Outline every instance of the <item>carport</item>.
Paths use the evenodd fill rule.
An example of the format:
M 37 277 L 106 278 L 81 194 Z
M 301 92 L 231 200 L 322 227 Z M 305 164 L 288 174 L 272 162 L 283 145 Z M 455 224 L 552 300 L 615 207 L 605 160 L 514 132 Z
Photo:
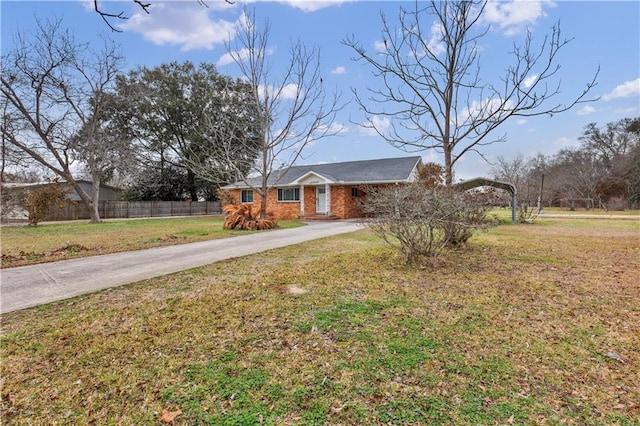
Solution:
M 511 195 L 512 222 L 516 224 L 517 218 L 517 189 L 513 184 L 482 177 L 478 177 L 460 182 L 453 186 L 466 190 L 472 189 L 477 187 L 488 186 L 508 191 Z

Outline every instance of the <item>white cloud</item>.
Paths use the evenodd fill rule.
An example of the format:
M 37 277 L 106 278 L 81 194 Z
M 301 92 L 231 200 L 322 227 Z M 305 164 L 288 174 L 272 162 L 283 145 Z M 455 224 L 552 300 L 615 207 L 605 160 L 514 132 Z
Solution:
M 211 20 L 209 14 L 212 10 L 202 6 L 195 2 L 154 2 L 152 13 L 147 14 L 142 11 L 136 12 L 124 23 L 119 26 L 122 30 L 139 33 L 146 39 L 158 45 L 179 45 L 183 51 L 198 49 L 213 49 L 215 45 L 220 44 L 235 36 L 237 23 L 223 20 Z
M 318 130 L 322 132 L 326 131 L 328 133 L 334 135 L 342 134 L 348 132 L 349 128 L 348 126 L 341 123 L 336 122 L 332 122 L 330 125 L 326 126 L 327 125 L 321 126 L 320 126 Z
M 559 137 L 561 138 L 557 138 L 553 143 L 555 145 L 561 147 L 565 147 L 573 145 L 575 141 L 574 140 L 567 137 Z
M 385 134 L 384 133 L 388 130 L 391 125 L 389 118 L 385 117 L 373 116 L 371 120 L 367 123 L 364 123 L 359 126 L 358 131 L 362 134 L 370 136 L 378 136 L 378 132 Z
M 298 94 L 299 90 L 297 85 L 291 83 L 286 85 L 282 88 L 281 94 L 282 98 L 283 99 L 295 99 Z
M 321 9 L 328 7 L 339 5 L 345 2 L 345 0 L 285 0 L 279 2 L 285 4 L 286 4 L 292 7 L 300 9 L 305 12 L 314 12 Z
M 227 52 L 220 57 L 215 65 L 219 67 L 235 63 L 234 56 L 242 61 L 248 60 L 250 51 L 246 47 L 238 51 L 235 51 L 232 53 Z M 275 50 L 271 48 L 267 48 L 265 52 L 265 56 L 270 56 L 274 54 Z
M 346 68 L 343 66 L 338 66 L 331 71 L 331 74 L 339 75 L 344 74 L 346 74 Z
M 625 82 L 615 87 L 613 91 L 602 96 L 605 101 L 607 101 L 618 98 L 626 98 L 631 97 L 640 96 L 640 77 L 635 80 Z
M 384 53 L 387 51 L 387 47 L 385 41 L 375 41 L 374 43 L 374 47 L 377 53 Z
M 282 100 L 291 99 L 295 99 L 298 94 L 298 86 L 294 84 L 290 83 L 282 87 L 268 86 L 263 85 L 258 88 L 258 92 L 263 98 L 268 95 L 271 99 L 278 94 L 278 90 L 280 90 L 279 97 Z
M 436 56 L 437 56 L 445 52 L 446 48 L 444 43 L 442 41 L 442 25 L 438 23 L 434 23 L 431 28 L 431 35 L 429 40 L 427 44 L 428 49 Z
M 529 88 L 534 84 L 538 77 L 537 73 L 533 75 L 526 78 L 525 79 L 523 83 L 524 83 L 525 88 Z
M 577 111 L 577 115 L 589 115 L 597 111 L 596 110 L 594 107 L 587 105 L 584 106 L 584 107 Z
M 495 111 L 499 109 L 508 111 L 513 107 L 513 103 L 509 99 L 502 108 L 501 106 L 503 101 L 497 98 L 486 98 L 485 100 L 479 101 L 474 100 L 471 104 L 463 109 L 454 119 L 455 120 L 453 124 L 461 124 L 472 117 L 475 120 L 485 118 Z
M 523 125 L 527 123 L 528 122 L 527 119 L 521 118 L 520 118 L 516 120 L 516 124 L 519 125 Z
M 491 1 L 486 4 L 483 17 L 483 21 L 491 24 L 497 24 L 501 31 L 510 36 L 522 32 L 534 24 L 540 18 L 545 17 L 544 7 L 551 7 L 555 6 L 555 2 L 548 0 L 514 0 L 510 1 Z
M 80 0 L 80 2 L 85 10 L 91 12 L 95 10 L 94 0 Z

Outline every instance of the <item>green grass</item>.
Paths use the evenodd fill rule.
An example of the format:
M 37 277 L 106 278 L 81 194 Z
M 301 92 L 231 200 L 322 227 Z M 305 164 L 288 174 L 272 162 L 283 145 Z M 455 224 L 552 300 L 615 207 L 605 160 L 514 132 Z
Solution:
M 229 231 L 222 228 L 223 217 L 219 216 L 202 216 L 183 218 L 161 218 L 126 220 L 111 220 L 96 224 L 90 224 L 85 222 L 49 223 L 36 226 L 4 226 L 0 228 L 0 240 L 2 244 L 2 268 L 58 260 L 71 257 L 87 256 L 161 246 L 187 243 L 241 235 L 252 231 Z M 290 220 L 278 222 L 280 229 L 304 225 L 299 221 Z
M 473 238 L 467 247 L 448 252 L 443 258 L 419 268 L 399 264 L 397 254 L 366 230 L 262 253 L 2 316 L 2 424 L 159 424 L 162 410 L 181 411 L 174 425 L 360 425 L 364 424 L 499 425 L 640 425 L 640 285 L 637 280 L 640 246 L 635 222 L 598 219 L 591 227 L 576 226 L 572 219 L 546 220 L 541 224 L 500 226 Z

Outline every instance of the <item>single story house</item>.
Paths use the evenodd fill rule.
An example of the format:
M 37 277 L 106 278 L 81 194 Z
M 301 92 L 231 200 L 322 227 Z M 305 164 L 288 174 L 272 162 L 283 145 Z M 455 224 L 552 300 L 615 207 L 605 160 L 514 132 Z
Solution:
M 324 217 L 342 219 L 360 217 L 361 213 L 358 207 L 358 200 L 363 197 L 362 186 L 371 185 L 383 185 L 412 182 L 418 178 L 418 168 L 421 163 L 421 156 L 355 161 L 290 167 L 281 171 L 274 171 L 268 179 L 267 212 L 279 219 L 312 218 L 320 218 Z M 222 187 L 229 192 L 235 204 L 246 203 L 260 204 L 260 194 L 251 188 L 260 188 L 260 178 L 253 178 L 247 183 L 241 181 Z

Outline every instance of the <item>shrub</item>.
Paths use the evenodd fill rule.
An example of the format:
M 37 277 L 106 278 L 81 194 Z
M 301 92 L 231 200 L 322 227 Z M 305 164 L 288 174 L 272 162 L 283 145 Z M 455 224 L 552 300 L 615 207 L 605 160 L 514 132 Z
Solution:
M 33 191 L 27 194 L 24 199 L 24 207 L 28 213 L 29 224 L 36 226 L 40 222 L 44 220 L 50 208 L 54 206 L 64 207 L 64 201 L 69 191 L 56 179 L 42 189 Z
M 494 224 L 485 218 L 489 207 L 483 204 L 478 195 L 441 187 L 428 187 L 418 182 L 413 184 L 368 188 L 366 201 L 361 206 L 366 216 L 363 223 L 390 245 L 396 246 L 409 262 L 426 257 L 437 257 L 446 247 L 466 242 L 473 234 L 474 229 L 482 229 Z
M 260 207 L 252 204 L 228 204 L 223 209 L 226 215 L 223 225 L 224 229 L 251 230 L 262 230 L 271 229 L 277 227 L 277 223 L 274 218 L 269 216 L 262 218 L 260 216 Z
M 523 203 L 518 208 L 517 215 L 517 219 L 519 223 L 533 223 L 537 218 L 539 214 L 539 211 L 537 207 L 533 207 Z

